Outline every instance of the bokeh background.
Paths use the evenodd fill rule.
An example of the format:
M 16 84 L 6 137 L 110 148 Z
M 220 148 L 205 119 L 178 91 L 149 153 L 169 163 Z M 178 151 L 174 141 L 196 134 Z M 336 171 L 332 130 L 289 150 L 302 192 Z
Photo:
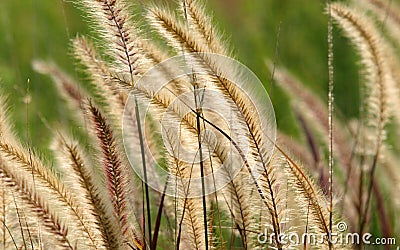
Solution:
M 44 152 L 51 139 L 47 124 L 54 126 L 68 122 L 64 104 L 57 94 L 50 79 L 33 71 L 31 64 L 33 59 L 42 59 L 54 61 L 73 77 L 84 82 L 86 78 L 80 73 L 79 66 L 72 56 L 70 40 L 79 34 L 95 36 L 91 31 L 88 19 L 81 10 L 70 1 L 56 0 L 0 0 L 0 90 L 2 95 L 7 97 L 9 112 L 17 132 L 24 139 L 29 136 L 32 144 Z M 298 130 L 295 124 L 288 98 L 271 81 L 271 74 L 265 63 L 266 60 L 276 61 L 277 67 L 284 67 L 327 101 L 327 18 L 325 14 L 325 1 L 290 0 L 211 0 L 205 2 L 209 13 L 213 15 L 214 22 L 220 30 L 236 58 L 256 73 L 269 92 L 276 111 L 278 128 L 294 137 L 298 136 Z M 358 115 L 358 104 L 359 100 L 357 58 L 346 39 L 335 28 L 334 33 L 335 99 L 336 105 L 345 119 L 350 119 Z M 132 11 L 139 17 L 144 13 L 143 1 L 129 0 L 133 5 Z M 154 0 L 155 4 L 167 4 L 174 8 L 173 0 L 164 1 Z

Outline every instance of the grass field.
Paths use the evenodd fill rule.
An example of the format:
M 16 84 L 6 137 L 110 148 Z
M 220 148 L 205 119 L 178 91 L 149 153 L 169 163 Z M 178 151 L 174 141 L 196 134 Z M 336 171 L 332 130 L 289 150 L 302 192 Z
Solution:
M 42 238 L 41 229 L 54 236 L 54 244 L 75 250 L 81 247 L 115 249 L 172 249 L 172 237 L 175 249 L 242 249 L 287 248 L 277 239 L 264 246 L 256 243 L 264 226 L 277 232 L 297 232 L 338 233 L 340 222 L 345 222 L 347 232 L 366 233 L 399 240 L 400 182 L 399 138 L 400 72 L 399 48 L 400 28 L 400 2 L 392 0 L 352 0 L 348 6 L 337 0 L 328 14 L 327 1 L 285 0 L 230 0 L 204 1 L 205 15 L 196 0 L 171 1 L 129 0 L 0 0 L 0 100 L 5 98 L 5 105 L 0 101 L 0 182 L 2 189 L 0 219 L 14 220 L 14 225 L 0 224 L 0 249 L 52 246 L 53 241 Z M 136 87 L 139 78 L 159 63 L 158 59 L 181 54 L 186 55 L 186 51 L 193 52 L 200 65 L 208 70 L 203 79 L 221 97 L 212 104 L 217 112 L 231 111 L 238 118 L 232 130 L 197 105 L 202 76 L 192 75 L 189 81 L 195 104 L 187 116 L 179 116 L 187 104 L 173 104 L 168 93 L 154 91 L 152 84 Z M 207 52 L 227 54 L 247 66 L 261 81 L 274 107 L 278 140 L 269 156 L 270 137 L 264 132 L 274 127 L 253 111 L 259 103 L 252 103 L 251 97 L 242 95 L 237 86 L 224 78 L 231 71 Z M 227 185 L 214 194 L 205 195 L 204 173 L 214 173 L 213 164 L 237 164 L 225 154 L 238 151 L 236 160 L 245 166 L 234 179 L 226 168 Z M 128 94 L 132 89 L 141 101 L 153 98 L 154 109 L 142 120 L 140 106 L 127 116 L 135 134 L 127 137 L 121 129 L 123 106 L 130 104 Z M 190 181 L 175 184 L 184 197 L 169 197 L 148 187 L 152 180 L 167 190 L 171 175 Z M 179 134 L 166 130 L 159 116 L 171 113 L 179 118 Z M 194 166 L 200 167 L 193 175 L 202 178 L 201 197 L 190 196 L 189 188 Z M 326 243 L 321 249 L 376 249 L 369 246 L 354 246 Z M 192 163 L 180 159 L 180 144 L 196 152 Z M 47 76 L 36 72 L 32 62 L 42 59 L 51 64 L 36 64 L 39 70 L 47 71 L 54 62 L 59 67 Z M 176 96 L 187 87 L 177 78 L 170 82 L 171 93 Z M 128 161 L 139 166 L 145 174 L 142 181 L 129 167 Z M 158 171 L 146 170 L 146 165 L 159 166 L 168 173 L 167 182 Z M 37 223 L 19 214 L 19 209 L 37 219 Z M 249 143 L 249 151 L 243 154 L 241 140 Z M 148 139 L 152 161 L 142 144 Z M 60 77 L 59 69 L 67 73 L 72 80 Z M 134 161 L 123 147 L 133 148 Z M 254 177 L 250 164 L 259 172 L 259 180 Z M 204 158 L 205 146 L 215 150 Z M 16 137 L 8 130 L 7 123 L 12 124 Z M 239 143 L 235 142 L 234 134 L 239 133 Z M 210 72 L 221 72 L 222 76 L 213 76 Z M 51 78 L 62 81 L 56 86 Z M 176 11 L 169 17 L 167 9 Z M 388 243 L 381 249 L 392 249 Z M 211 130 L 215 137 L 206 137 Z M 5 118 L 3 107 L 9 117 Z

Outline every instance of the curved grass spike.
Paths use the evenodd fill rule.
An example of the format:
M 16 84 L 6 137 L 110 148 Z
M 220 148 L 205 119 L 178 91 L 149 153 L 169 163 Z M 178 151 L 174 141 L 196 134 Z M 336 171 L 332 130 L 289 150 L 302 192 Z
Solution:
M 75 165 L 78 164 L 84 165 L 80 158 L 78 159 L 74 158 L 70 158 L 70 152 L 65 149 L 64 144 L 66 144 L 64 137 L 63 138 L 60 134 L 59 138 L 55 139 L 54 140 L 51 148 L 56 158 L 56 162 L 55 165 L 60 172 L 62 177 L 61 178 L 62 182 L 67 186 L 71 193 L 74 197 L 79 203 L 81 208 L 82 215 L 83 232 L 87 234 L 91 242 L 94 243 L 90 246 L 94 249 L 104 249 L 104 243 L 102 240 L 100 231 L 98 227 L 98 222 L 93 215 L 92 203 L 86 197 L 87 190 L 85 186 L 82 185 L 80 177 L 75 170 Z M 76 150 L 74 154 L 77 154 Z
M 92 170 L 88 167 L 81 150 L 79 150 L 77 143 L 71 142 L 67 142 L 64 136 L 60 135 L 60 138 L 63 152 L 65 152 L 70 161 L 71 168 L 78 180 L 78 184 L 82 187 L 82 191 L 86 200 L 85 204 L 89 205 L 89 209 L 95 218 L 95 229 L 100 230 L 102 242 L 98 246 L 104 246 L 108 249 L 114 249 L 119 247 L 122 241 L 120 229 L 116 227 L 116 221 L 110 209 L 108 209 L 107 201 L 102 196 L 98 186 L 100 185 L 94 175 Z
M 397 51 L 400 45 L 400 4 L 394 1 L 372 0 L 361 0 L 359 1 L 352 1 L 352 4 L 356 7 L 361 7 L 372 13 L 378 19 L 376 30 L 380 32 L 385 39 L 381 39 L 380 43 L 386 45 L 384 49 L 387 56 L 387 63 L 389 66 L 394 82 L 394 86 L 387 93 L 390 100 L 395 107 L 400 107 L 400 74 L 398 69 L 400 68 L 400 61 L 396 51 Z M 396 120 L 397 124 L 400 124 L 400 112 L 392 110 L 391 114 Z
M 18 170 L 21 174 L 34 175 L 35 179 L 34 178 L 35 189 L 40 190 L 43 192 L 47 192 L 51 195 L 57 200 L 57 204 L 61 206 L 65 206 L 70 212 L 73 215 L 74 221 L 82 226 L 84 226 L 83 220 L 84 222 L 83 216 L 81 212 L 81 208 L 76 205 L 76 201 L 71 194 L 65 187 L 61 181 L 40 162 L 40 160 L 34 157 L 32 161 L 23 149 L 17 145 L 13 145 L 9 142 L 1 140 L 0 143 L 0 151 L 2 158 L 17 165 L 21 165 L 21 169 Z
M 112 67 L 109 63 L 105 62 L 97 52 L 93 44 L 85 37 L 80 36 L 73 39 L 73 49 L 75 58 L 85 67 L 85 71 L 91 78 L 91 83 L 96 89 L 95 94 L 100 95 L 103 101 L 105 102 L 109 109 L 115 112 L 115 110 L 121 110 L 125 107 L 126 94 L 117 87 L 114 83 L 119 80 L 117 72 L 112 72 Z
M 330 223 L 330 208 L 323 203 L 328 203 L 320 193 L 319 189 L 315 186 L 311 180 L 304 172 L 298 164 L 277 145 L 275 145 L 276 149 L 284 156 L 287 161 L 289 169 L 289 174 L 294 177 L 297 188 L 302 195 L 308 199 L 310 206 L 310 213 L 314 215 L 317 221 L 317 225 L 323 233 L 330 236 L 332 232 L 329 225 Z M 328 241 L 329 247 L 332 248 L 332 242 Z
M 35 190 L 32 185 L 29 181 L 30 177 L 28 176 L 20 175 L 2 161 L 0 163 L 0 179 L 6 186 L 9 190 L 14 192 L 19 193 L 19 195 L 28 205 L 32 207 L 32 211 L 43 220 L 42 222 L 45 227 L 50 234 L 56 235 L 56 239 L 60 242 L 63 247 L 70 249 L 74 249 L 74 242 L 71 242 L 68 236 L 68 230 L 67 223 L 61 219 L 54 209 L 49 206 L 42 195 Z
M 74 81 L 71 77 L 64 72 L 53 62 L 47 62 L 39 60 L 34 60 L 32 64 L 33 68 L 39 73 L 47 75 L 52 78 L 53 82 L 55 83 L 59 90 L 58 92 L 65 95 L 71 97 L 71 109 L 76 110 L 82 109 L 83 100 L 86 95 L 85 90 L 81 89 L 78 83 Z M 70 100 L 69 98 L 65 98 L 66 100 Z
M 22 177 L 25 175 L 23 185 L 34 185 L 27 191 L 31 192 L 30 197 L 36 197 L 39 193 L 48 194 L 48 200 L 52 200 L 52 205 L 62 207 L 68 211 L 67 214 L 73 224 L 69 223 L 71 229 L 78 225 L 78 230 L 82 230 L 87 233 L 85 222 L 85 217 L 82 213 L 81 207 L 78 206 L 76 201 L 71 194 L 53 172 L 48 169 L 40 160 L 22 147 L 13 137 L 11 132 L 7 128 L 6 122 L 1 122 L 2 124 L 0 128 L 0 154 L 2 159 L 13 164 L 15 166 L 20 166 L 20 168 L 14 168 L 15 174 L 17 173 Z M 4 120 L 4 114 L 1 110 L 0 120 Z M 89 241 L 93 244 L 93 241 Z
M 190 28 L 196 32 L 196 38 L 204 43 L 209 49 L 215 53 L 221 54 L 225 55 L 227 52 L 224 45 L 221 44 L 222 38 L 218 35 L 216 30 L 210 21 L 211 17 L 206 14 L 204 7 L 199 4 L 197 0 L 182 0 L 181 3 L 182 3 L 185 17 L 188 21 Z
M 367 199 L 364 205 L 364 208 L 360 215 L 359 229 L 359 233 L 363 232 L 367 220 L 372 192 L 374 176 L 383 142 L 385 138 L 385 126 L 389 118 L 390 100 L 387 93 L 392 89 L 393 81 L 390 70 L 386 62 L 385 51 L 384 52 L 385 45 L 380 42 L 380 36 L 374 25 L 370 23 L 364 15 L 351 8 L 341 4 L 336 3 L 331 5 L 332 11 L 332 16 L 338 23 L 354 44 L 361 56 L 361 62 L 365 68 L 365 76 L 366 80 L 365 84 L 368 92 L 370 92 L 366 99 L 367 115 L 367 126 L 374 129 L 376 145 L 373 148 L 373 158 L 368 177 L 369 181 L 367 189 Z
M 83 126 L 85 124 L 83 114 L 84 113 L 75 111 L 79 110 L 83 111 L 83 103 L 84 99 L 87 95 L 86 91 L 75 81 L 67 74 L 60 69 L 54 62 L 47 62 L 39 60 L 34 60 L 32 63 L 33 69 L 37 72 L 49 76 L 53 81 L 58 90 L 57 93 L 59 93 L 64 100 L 66 101 L 67 105 L 71 112 L 69 112 L 78 123 Z
M 124 69 L 124 72 L 128 74 L 132 85 L 133 83 L 133 78 L 137 73 L 137 69 L 139 65 L 141 53 L 138 39 L 135 35 L 133 28 L 136 25 L 132 25 L 126 6 L 123 1 L 119 0 L 78 0 L 84 5 L 85 9 L 94 19 L 98 21 L 98 22 L 94 24 L 99 26 L 100 35 L 106 40 L 111 47 L 108 47 L 108 54 L 120 65 L 121 69 Z
M 94 88 L 94 95 L 102 104 L 104 110 L 111 118 L 113 123 L 117 129 L 122 128 L 122 120 L 121 118 L 127 97 L 127 94 L 122 91 L 114 84 L 110 84 L 110 82 L 114 83 L 117 78 L 117 73 L 111 74 L 110 69 L 112 66 L 103 61 L 101 57 L 97 54 L 95 49 L 91 43 L 84 37 L 78 37 L 73 40 L 73 49 L 75 58 L 85 67 L 85 72 L 90 76 L 90 83 Z
M 137 76 L 143 74 L 151 67 L 169 58 L 165 53 L 161 51 L 149 40 L 144 38 L 138 33 L 139 27 L 131 19 L 129 13 L 129 7 L 126 1 L 122 0 L 75 0 L 84 4 L 85 10 L 95 19 L 99 21 L 93 25 L 98 27 L 97 29 L 104 40 L 108 41 L 111 46 L 107 49 L 107 54 L 112 57 L 117 64 L 109 65 L 118 73 L 126 73 L 129 79 L 128 83 L 132 88 Z M 101 25 L 103 23 L 107 24 L 105 26 Z
M 126 174 L 121 157 L 119 154 L 117 143 L 112 130 L 106 119 L 100 111 L 94 106 L 89 99 L 88 107 L 95 132 L 98 138 L 100 147 L 102 151 L 103 157 L 102 161 L 106 175 L 108 189 L 113 206 L 115 215 L 120 223 L 121 231 L 125 236 L 129 229 L 128 219 L 129 215 L 126 207 L 127 203 L 126 193 L 128 189 L 127 185 Z
M 351 1 L 354 6 L 359 6 L 367 9 L 373 12 L 379 19 L 379 25 L 380 25 L 389 31 L 388 35 L 393 37 L 396 41 L 395 42 L 395 46 L 399 46 L 398 42 L 400 37 L 400 6 L 398 2 L 390 0 L 391 1 L 379 0 L 365 0 L 355 1 Z

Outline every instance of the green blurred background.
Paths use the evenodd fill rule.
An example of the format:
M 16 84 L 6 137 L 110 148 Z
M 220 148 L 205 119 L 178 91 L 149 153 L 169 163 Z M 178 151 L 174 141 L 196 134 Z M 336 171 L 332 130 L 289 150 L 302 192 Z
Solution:
M 71 54 L 70 40 L 78 34 L 90 34 L 90 29 L 83 12 L 69 1 L 55 0 L 1 0 L 0 17 L 0 74 L 2 95 L 7 97 L 9 112 L 19 135 L 24 139 L 29 134 L 32 142 L 41 150 L 47 147 L 51 137 L 45 124 L 47 122 L 51 125 L 67 121 L 64 107 L 51 81 L 46 77 L 33 72 L 31 65 L 32 60 L 36 58 L 54 61 L 74 77 L 81 78 Z M 327 18 L 324 13 L 325 1 L 294 0 L 214 0 L 206 2 L 207 9 L 212 13 L 214 22 L 224 35 L 227 43 L 238 59 L 256 73 L 269 91 L 271 90 L 271 75 L 265 64 L 265 59 L 273 60 L 278 43 L 277 66 L 286 68 L 323 98 L 327 100 Z M 358 86 L 357 59 L 347 40 L 341 37 L 339 32 L 335 29 L 334 36 L 335 62 L 335 82 L 336 104 L 348 119 L 358 115 Z M 275 107 L 278 128 L 291 135 L 297 134 L 288 100 L 277 87 L 272 86 L 271 98 Z M 25 102 L 29 90 L 30 98 L 28 120 Z M 130 0 L 140 11 L 143 1 Z M 29 125 L 29 133 L 25 129 Z

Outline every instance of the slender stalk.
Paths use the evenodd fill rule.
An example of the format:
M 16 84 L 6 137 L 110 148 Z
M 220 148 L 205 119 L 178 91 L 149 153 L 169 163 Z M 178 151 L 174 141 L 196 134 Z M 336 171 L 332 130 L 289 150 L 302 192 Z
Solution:
M 31 145 L 29 125 L 29 113 L 30 93 L 30 79 L 28 79 L 27 82 L 26 94 L 25 101 L 25 120 L 26 118 L 25 124 L 26 134 L 26 138 L 28 145 L 29 160 L 32 162 Z M 23 231 L 23 227 L 21 223 L 19 210 L 15 199 L 15 197 L 13 194 L 14 204 L 16 205 L 16 209 L 18 217 L 18 220 L 21 228 L 21 232 L 25 249 L 27 249 L 27 247 Z M 31 174 L 34 187 L 35 189 L 35 178 L 33 167 L 31 173 Z
M 328 238 L 329 249 L 332 249 L 332 243 L 331 239 L 332 235 L 333 213 L 333 167 L 334 163 L 333 154 L 333 129 L 334 97 L 334 82 L 333 53 L 333 36 L 332 32 L 333 28 L 332 20 L 331 5 L 331 1 L 327 0 L 328 6 L 328 86 L 329 90 L 328 95 L 328 106 L 329 140 L 329 164 L 328 162 L 329 170 L 329 199 L 330 203 L 329 212 L 329 232 L 330 234 Z
M 372 194 L 372 190 L 374 185 L 374 176 L 375 170 L 377 165 L 380 152 L 380 143 L 379 141 L 377 150 L 374 156 L 371 170 L 369 174 L 369 182 L 367 192 L 367 198 L 365 204 L 364 209 L 362 213 L 362 218 L 361 218 L 359 230 L 359 231 L 361 235 L 363 231 L 367 220 L 369 208 L 370 206 Z
M 141 222 L 142 224 L 142 234 L 144 241 L 144 248 L 147 249 L 146 234 L 146 224 L 145 219 L 146 213 L 145 204 L 144 200 L 145 202 L 144 182 L 142 181 L 141 183 L 142 199 L 143 200 L 141 210 L 142 208 L 142 213 L 143 217 Z
M 2 190 L 1 194 L 2 202 L 2 221 L 2 234 L 3 249 L 5 249 L 6 243 L 6 199 L 5 194 L 6 196 L 5 190 L 3 186 L 1 186 L 1 190 Z M 1 182 L 0 185 L 2 184 Z
M 311 207 L 310 200 L 307 207 L 306 223 L 305 228 L 305 234 L 308 234 L 309 224 L 309 219 L 310 205 Z M 307 241 L 304 241 L 303 246 L 303 250 L 306 250 L 307 248 Z
M 3 244 L 3 249 L 6 249 L 6 238 L 5 233 L 7 232 L 9 234 L 15 248 L 15 249 L 19 249 L 19 247 L 17 245 L 13 235 L 9 227 L 6 224 L 4 219 L 2 223 L 4 227 L 3 233 L 4 231 L 3 237 L 3 241 L 4 239 L 2 246 Z
M 193 76 L 194 82 L 194 90 L 196 110 L 196 120 L 197 128 L 198 146 L 200 161 L 200 172 L 201 176 L 202 194 L 203 215 L 203 219 L 205 234 L 205 242 L 206 250 L 208 250 L 208 234 L 207 217 L 206 196 L 205 191 L 204 172 L 204 168 L 203 159 L 202 148 L 201 129 L 200 120 L 200 116 L 202 112 L 201 106 L 198 104 L 202 102 L 199 99 L 198 85 L 195 81 L 195 76 Z
M 135 100 L 135 109 L 137 122 L 139 138 L 140 142 L 141 152 L 142 162 L 144 177 L 144 181 L 146 201 L 147 219 L 148 224 L 149 242 L 151 245 L 152 241 L 152 234 L 151 230 L 152 230 L 150 206 L 150 200 L 148 183 L 147 174 L 147 170 L 146 163 L 144 146 L 143 137 L 139 112 L 138 103 L 136 97 Z
M 169 176 L 168 174 L 166 181 L 163 192 L 161 198 L 159 207 L 155 224 L 153 241 L 151 243 L 151 250 L 156 250 L 158 237 L 159 232 L 161 223 L 161 218 L 164 206 L 164 202 L 167 189 L 169 180 Z
M 26 109 L 26 118 L 25 116 L 26 122 L 26 138 L 28 145 L 28 147 L 29 159 L 31 163 L 32 161 L 31 142 L 29 126 L 29 105 L 31 101 L 30 92 L 30 80 L 28 77 L 27 84 L 26 97 L 25 101 Z M 28 234 L 31 244 L 32 250 L 33 248 L 33 244 L 31 236 L 28 225 L 26 225 L 27 230 Z M 33 184 L 34 185 L 34 189 L 36 189 L 35 178 L 33 170 L 33 168 L 31 172 Z M 26 220 L 25 223 L 27 224 Z
M 25 249 L 27 249 L 26 240 L 24 234 L 23 225 L 21 219 L 20 211 L 15 198 L 14 193 L 13 194 L 13 199 L 15 206 L 16 212 L 18 219 L 19 226 L 22 239 L 23 243 Z
M 218 226 L 219 232 L 219 236 L 221 240 L 221 242 L 223 242 L 223 238 L 221 220 L 221 214 L 219 209 L 218 200 L 218 192 L 214 192 L 215 204 L 216 209 L 217 213 Z M 212 162 L 212 158 L 210 153 L 211 151 L 210 146 L 211 145 L 207 144 L 209 155 L 208 155 L 210 163 L 211 171 L 211 172 L 213 179 L 214 190 L 218 190 L 216 188 L 216 183 L 215 179 L 214 170 Z M 206 127 L 206 126 L 204 122 L 203 123 L 203 128 L 205 131 Z M 212 208 L 214 211 L 213 205 Z M 240 232 L 240 228 L 238 228 L 239 230 Z M 232 180 L 231 183 L 233 182 Z M 242 214 L 242 209 L 241 212 Z M 247 242 L 246 240 L 245 242 Z
M 279 24 L 277 33 L 276 38 L 275 50 L 274 54 L 273 65 L 273 69 L 271 70 L 270 89 L 269 94 L 271 98 L 271 102 L 272 102 L 273 96 L 273 86 L 275 75 L 275 70 L 277 62 L 279 49 L 279 42 L 281 30 L 282 21 L 280 21 Z
M 201 176 L 202 192 L 203 214 L 204 225 L 205 235 L 205 239 L 206 249 L 208 249 L 208 235 L 207 216 L 207 211 L 206 202 L 205 191 L 204 172 L 203 159 L 202 155 L 202 151 L 201 134 L 199 129 L 198 132 L 198 143 L 199 147 L 200 165 Z M 200 115 L 198 112 L 198 115 L 196 117 L 197 122 L 197 126 L 200 127 Z
M 373 189 L 374 196 L 376 203 L 377 209 L 379 216 L 379 224 L 381 225 L 381 229 L 382 235 L 384 238 L 388 238 L 392 237 L 392 229 L 389 220 L 386 207 L 384 198 L 382 194 L 381 188 L 377 182 L 374 182 Z M 390 249 L 390 245 L 386 245 L 384 249 Z

